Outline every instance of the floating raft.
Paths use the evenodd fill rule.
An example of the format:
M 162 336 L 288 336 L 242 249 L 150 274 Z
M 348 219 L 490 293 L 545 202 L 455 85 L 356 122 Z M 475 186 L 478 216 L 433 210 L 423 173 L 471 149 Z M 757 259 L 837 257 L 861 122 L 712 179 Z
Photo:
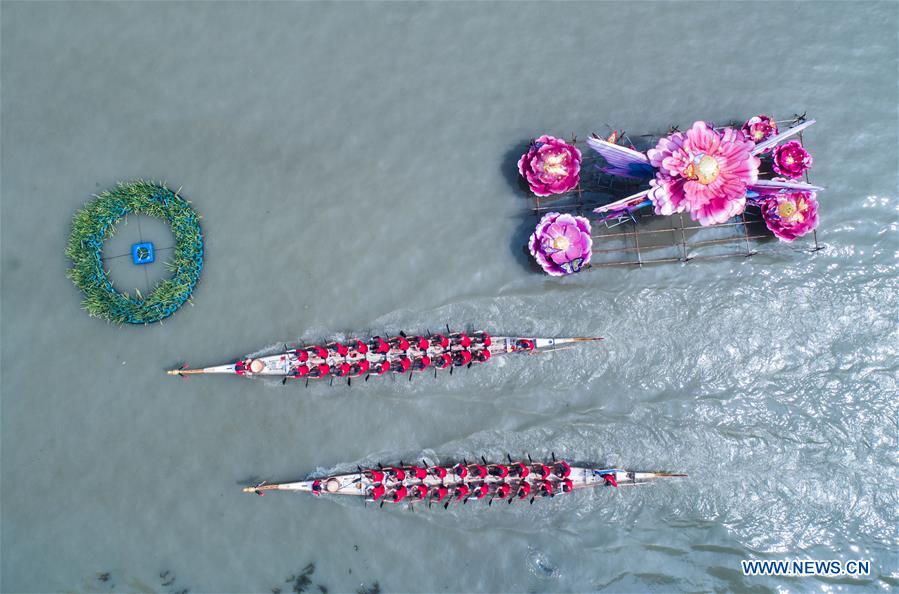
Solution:
M 349 382 L 352 378 L 378 376 L 386 374 L 409 374 L 410 380 L 415 374 L 432 370 L 436 375 L 441 369 L 452 373 L 454 368 L 489 362 L 493 358 L 510 354 L 539 354 L 572 347 L 580 343 L 604 340 L 600 337 L 548 338 L 493 337 L 484 331 L 468 334 L 448 331 L 446 335 L 409 336 L 405 334 L 384 338 L 377 336 L 363 340 L 359 339 L 315 345 L 297 346 L 272 355 L 257 357 L 245 357 L 233 363 L 191 370 L 185 366 L 167 371 L 169 375 L 181 376 L 211 374 L 237 375 L 247 377 L 281 377 L 283 381 L 305 379 L 345 378 Z
M 475 464 L 465 461 L 451 466 L 407 465 L 403 463 L 393 467 L 357 468 L 357 472 L 329 476 L 294 482 L 270 484 L 264 483 L 244 488 L 243 492 L 263 495 L 270 491 L 290 491 L 311 493 L 315 495 L 340 495 L 362 497 L 366 502 L 384 504 L 420 503 L 439 504 L 448 507 L 451 503 L 464 504 L 470 501 L 486 501 L 488 505 L 499 499 L 510 503 L 527 500 L 532 503 L 539 498 L 550 498 L 579 489 L 606 486 L 616 487 L 646 484 L 660 478 L 683 477 L 688 475 L 661 471 L 639 471 L 610 468 L 573 466 L 561 459 L 544 462 L 535 462 L 528 457 L 528 461 L 509 461 L 505 464 L 488 463 L 485 458 Z
M 748 205 L 744 212 L 725 223 L 703 226 L 681 213 L 669 216 L 654 215 L 651 209 L 640 210 L 611 219 L 592 212 L 608 204 L 611 197 L 631 194 L 643 188 L 645 184 L 599 171 L 598 164 L 603 161 L 589 147 L 587 142 L 574 142 L 585 156 L 581 171 L 581 181 L 575 189 L 568 193 L 545 197 L 531 195 L 533 213 L 538 219 L 550 211 L 584 216 L 591 220 L 593 245 L 591 261 L 584 269 L 637 266 L 675 262 L 684 263 L 725 258 L 746 258 L 761 254 L 815 253 L 825 248 L 814 231 L 789 243 L 779 242 L 765 225 L 759 207 Z M 627 135 L 618 136 L 618 142 L 641 148 L 652 148 L 663 134 Z M 793 125 L 808 122 L 803 115 L 779 123 Z M 796 136 L 803 143 L 803 135 L 800 130 Z M 810 183 L 807 172 L 804 176 L 805 182 Z

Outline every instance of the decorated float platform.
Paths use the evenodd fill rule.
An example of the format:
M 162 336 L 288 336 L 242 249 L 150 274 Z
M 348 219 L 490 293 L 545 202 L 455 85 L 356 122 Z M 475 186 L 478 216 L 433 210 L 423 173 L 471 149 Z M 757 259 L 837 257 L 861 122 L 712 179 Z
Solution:
M 803 114 L 780 120 L 762 115 L 724 126 L 698 121 L 685 131 L 673 126 L 667 133 L 634 135 L 611 129 L 602 135 L 594 133 L 580 142 L 576 137 L 568 141 L 545 135 L 533 140 L 517 165 L 531 202 L 533 231 L 523 249 L 532 257 L 535 268 L 553 276 L 564 276 L 585 270 L 731 258 L 748 258 L 762 253 L 774 256 L 815 253 L 825 248 L 817 234 L 818 214 L 817 193 L 824 189 L 812 184 L 808 174 L 814 160 L 804 146 L 803 133 L 815 122 Z

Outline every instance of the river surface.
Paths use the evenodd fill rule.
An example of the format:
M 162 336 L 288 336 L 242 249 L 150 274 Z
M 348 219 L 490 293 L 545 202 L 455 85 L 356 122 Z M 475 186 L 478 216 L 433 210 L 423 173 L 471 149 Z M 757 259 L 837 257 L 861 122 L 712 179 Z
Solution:
M 2 3 L 2 591 L 6 592 L 248 592 L 380 589 L 386 592 L 679 591 L 886 591 L 898 587 L 897 336 L 899 253 L 897 238 L 897 3 L 572 3 L 478 4 Z M 701 118 L 724 122 L 766 112 L 784 118 L 805 111 L 819 122 L 804 135 L 815 160 L 813 181 L 828 188 L 820 196 L 822 252 L 594 271 L 557 281 L 523 266 L 520 231 L 534 222 L 514 172 L 519 149 L 535 135 L 604 132 L 606 123 L 631 132 L 657 132 Z M 207 253 L 195 300 L 160 326 L 119 328 L 87 316 L 66 273 L 65 245 L 73 212 L 96 193 L 135 178 L 163 180 L 191 200 L 203 218 Z M 688 473 L 690 478 L 633 489 L 600 489 L 528 505 L 401 510 L 288 494 L 246 496 L 239 489 L 255 479 L 285 480 L 382 461 L 504 456 L 507 452 Z M 163 374 L 170 366 L 215 364 L 288 341 L 383 332 L 436 330 L 447 323 L 509 335 L 605 335 L 606 342 L 539 358 L 513 357 L 449 376 L 312 388 L 213 376 L 181 381 Z M 870 559 L 872 575 L 861 578 L 744 578 L 740 559 Z

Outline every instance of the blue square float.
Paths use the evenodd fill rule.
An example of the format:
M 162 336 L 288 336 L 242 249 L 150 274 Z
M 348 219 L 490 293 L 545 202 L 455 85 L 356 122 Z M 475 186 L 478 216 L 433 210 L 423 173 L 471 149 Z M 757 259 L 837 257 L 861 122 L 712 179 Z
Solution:
M 132 245 L 131 251 L 133 263 L 136 265 L 148 264 L 155 261 L 155 253 L 153 244 L 150 242 L 145 242 L 143 243 L 137 243 Z

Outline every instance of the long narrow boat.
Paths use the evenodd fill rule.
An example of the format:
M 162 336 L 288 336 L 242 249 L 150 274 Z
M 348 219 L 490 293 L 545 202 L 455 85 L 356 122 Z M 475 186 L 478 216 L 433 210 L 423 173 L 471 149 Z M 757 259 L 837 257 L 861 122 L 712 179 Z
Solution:
M 494 357 L 512 354 L 535 354 L 570 348 L 580 343 L 603 340 L 599 337 L 551 338 L 492 337 L 485 331 L 470 333 L 448 331 L 447 334 L 430 334 L 423 336 L 409 336 L 404 333 L 391 337 L 384 338 L 377 336 L 365 340 L 355 339 L 318 345 L 299 345 L 271 355 L 256 357 L 245 357 L 233 363 L 194 369 L 183 367 L 166 371 L 170 375 L 183 376 L 201 374 L 230 374 L 252 377 L 256 376 L 301 379 L 346 378 L 378 376 L 388 373 L 412 375 L 429 370 L 447 370 L 451 373 L 455 367 L 469 367 L 474 364 L 487 362 Z
M 603 486 L 615 487 L 647 484 L 659 478 L 684 477 L 688 475 L 661 471 L 639 471 L 610 468 L 575 466 L 553 456 L 553 460 L 548 462 L 516 461 L 500 464 L 483 462 L 470 463 L 466 461 L 450 466 L 407 465 L 402 463 L 393 467 L 357 468 L 357 472 L 316 478 L 294 482 L 270 484 L 264 483 L 244 488 L 243 492 L 262 495 L 270 491 L 284 491 L 305 492 L 317 495 L 342 495 L 362 497 L 365 501 L 386 504 L 415 503 L 440 504 L 446 507 L 453 503 L 466 503 L 473 500 L 484 500 L 491 504 L 494 500 L 519 501 L 550 497 L 580 489 Z

